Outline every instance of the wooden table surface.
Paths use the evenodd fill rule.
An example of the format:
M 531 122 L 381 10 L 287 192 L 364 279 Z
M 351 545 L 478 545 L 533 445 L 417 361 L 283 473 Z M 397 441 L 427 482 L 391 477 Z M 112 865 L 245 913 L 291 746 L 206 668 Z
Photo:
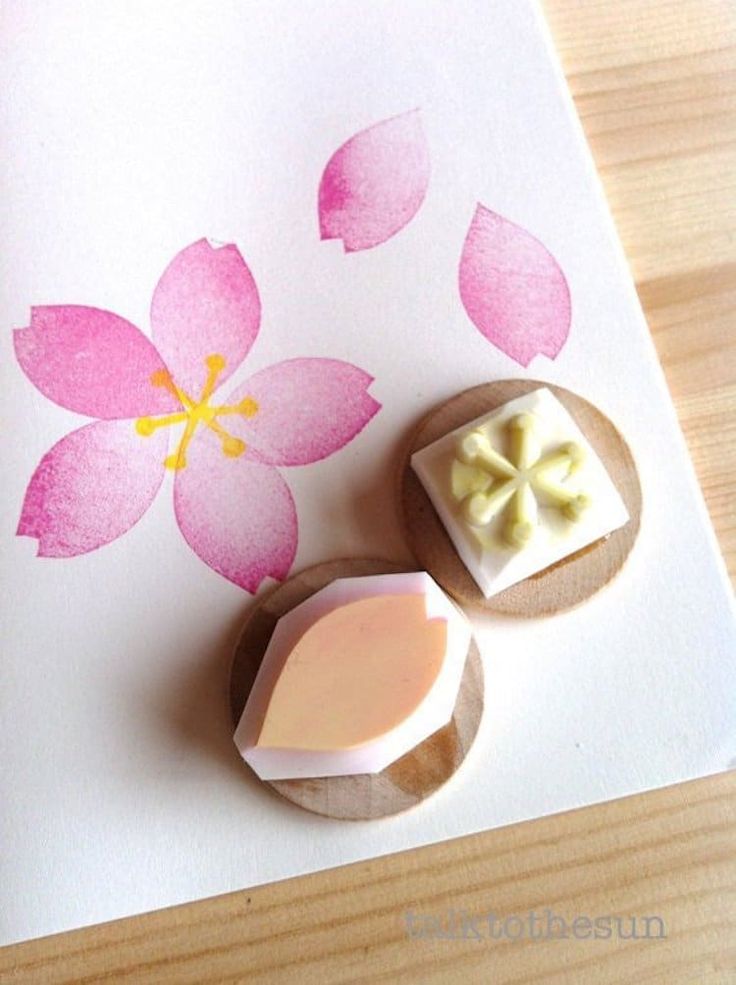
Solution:
M 245 983 L 483 983 L 487 985 L 636 985 L 640 983 L 730 985 L 736 984 L 736 772 L 414 851 L 0 950 L 0 982 L 43 984 L 100 982 Z M 736 3 L 728 0 L 545 0 L 544 6 L 629 259 L 732 579 L 736 578 L 736 236 Z M 407 934 L 405 912 L 446 914 L 452 908 L 472 913 L 524 914 L 548 908 L 561 915 L 662 915 L 666 940 L 520 941 L 410 939 Z

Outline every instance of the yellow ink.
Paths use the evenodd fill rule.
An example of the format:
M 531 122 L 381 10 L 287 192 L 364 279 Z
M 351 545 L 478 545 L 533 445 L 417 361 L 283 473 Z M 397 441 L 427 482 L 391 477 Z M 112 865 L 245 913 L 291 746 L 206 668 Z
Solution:
M 538 524 L 537 494 L 541 494 L 570 521 L 577 521 L 592 502 L 587 494 L 568 485 L 566 480 L 581 467 L 585 453 L 580 445 L 573 443 L 563 444 L 543 456 L 538 431 L 538 420 L 533 414 L 525 412 L 514 416 L 507 424 L 509 435 L 509 458 L 499 453 L 482 430 L 470 431 L 459 440 L 451 471 L 451 487 L 454 498 L 461 503 L 466 521 L 473 527 L 485 527 L 500 514 L 503 518 L 502 531 L 504 539 L 511 548 L 521 549 L 532 540 Z
M 251 419 L 258 411 L 258 404 L 252 397 L 246 397 L 235 405 L 210 405 L 209 400 L 216 387 L 218 378 L 225 367 L 226 361 L 221 355 L 216 353 L 206 357 L 204 361 L 208 371 L 207 377 L 198 401 L 193 400 L 189 395 L 178 387 L 167 370 L 159 370 L 152 374 L 150 382 L 153 386 L 164 388 L 177 398 L 183 407 L 182 411 L 156 418 L 148 417 L 138 418 L 135 423 L 136 430 L 143 438 L 152 435 L 157 429 L 185 422 L 185 427 L 175 452 L 167 456 L 164 463 L 166 468 L 177 470 L 185 468 L 187 463 L 186 452 L 198 426 L 202 424 L 214 432 L 220 439 L 223 452 L 227 457 L 238 457 L 246 452 L 246 442 L 228 433 L 216 418 L 235 414 Z

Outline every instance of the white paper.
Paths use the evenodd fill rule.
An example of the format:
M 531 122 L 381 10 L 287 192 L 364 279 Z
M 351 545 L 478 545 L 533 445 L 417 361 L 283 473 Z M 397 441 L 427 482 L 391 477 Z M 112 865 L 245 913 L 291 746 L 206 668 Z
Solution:
M 537 11 L 525 2 L 334 2 L 7 2 L 0 16 L 4 213 L 0 227 L 3 477 L 0 500 L 3 611 L 0 704 L 0 943 L 41 935 L 445 839 L 722 770 L 736 758 L 734 631 L 729 588 L 659 365 L 574 112 Z M 28 325 L 30 305 L 83 303 L 116 312 L 148 332 L 149 299 L 160 273 L 177 251 L 204 236 L 238 245 L 258 284 L 263 308 L 260 335 L 233 384 L 266 365 L 297 356 L 327 356 L 351 361 L 376 376 L 372 391 L 384 407 L 355 441 L 322 462 L 284 470 L 298 507 L 300 538 L 295 567 L 352 553 L 407 558 L 396 513 L 394 476 L 400 444 L 419 417 L 451 394 L 490 379 L 526 376 L 570 387 L 598 405 L 625 433 L 638 463 L 644 494 L 643 528 L 630 559 L 613 584 L 575 611 L 549 619 L 478 621 L 487 678 L 486 714 L 475 746 L 455 780 L 413 812 L 378 822 L 344 824 L 309 815 L 280 800 L 249 774 L 232 745 L 226 698 L 228 659 L 251 598 L 209 568 L 184 544 L 171 509 L 171 476 L 144 518 L 119 540 L 75 559 L 37 559 L 34 539 L 14 536 L 26 487 L 44 452 L 85 419 L 48 401 L 23 375 L 13 354 L 10 328 Z M 574 303 L 570 338 L 555 361 L 539 355 L 525 372 L 475 330 L 457 296 L 457 268 L 463 241 L 477 201 L 534 233 L 554 255 L 566 274 Z M 421 210 L 401 232 L 377 248 L 346 254 L 338 241 L 319 242 L 316 189 L 329 156 L 355 131 L 419 106 L 431 156 L 431 182 Z

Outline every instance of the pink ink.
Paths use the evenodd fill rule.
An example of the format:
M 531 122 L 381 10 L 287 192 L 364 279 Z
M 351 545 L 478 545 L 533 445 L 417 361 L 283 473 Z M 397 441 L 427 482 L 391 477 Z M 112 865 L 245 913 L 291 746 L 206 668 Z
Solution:
M 66 408 L 102 418 L 64 437 L 42 459 L 27 488 L 17 533 L 38 539 L 40 556 L 69 557 L 91 551 L 121 536 L 137 522 L 154 499 L 168 468 L 175 470 L 174 499 L 176 519 L 188 544 L 211 568 L 251 593 L 256 591 L 264 577 L 285 578 L 297 549 L 297 517 L 290 490 L 275 466 L 310 464 L 339 450 L 361 431 L 381 407 L 367 392 L 373 378 L 353 365 L 333 359 L 292 359 L 260 371 L 222 402 L 217 391 L 246 357 L 259 331 L 260 304 L 253 276 L 234 245 L 215 248 L 202 239 L 175 256 L 154 291 L 151 315 L 156 346 L 134 326 L 110 312 L 79 306 L 33 308 L 30 327 L 15 331 L 16 354 L 21 367 L 41 392 Z M 182 428 L 174 453 L 167 456 L 169 429 Z
M 374 378 L 357 367 L 339 360 L 319 358 L 299 358 L 282 362 L 260 371 L 249 379 L 230 396 L 228 403 L 236 403 L 249 395 L 256 400 L 262 410 L 250 419 L 237 419 L 232 428 L 234 433 L 256 447 L 262 460 L 274 465 L 287 466 L 303 465 L 326 458 L 349 442 L 381 408 L 367 391 Z
M 14 347 L 19 364 L 38 390 L 54 402 L 77 413 L 106 420 L 169 412 L 177 408 L 178 402 L 170 393 L 150 386 L 150 379 L 154 372 L 165 369 L 165 364 L 151 341 L 135 326 L 113 313 L 91 307 L 69 305 L 31 308 L 31 326 L 14 331 Z
M 408 224 L 418 211 L 426 195 L 430 171 L 429 152 L 418 109 L 377 123 L 355 134 L 336 151 L 330 159 L 321 178 L 318 201 L 320 235 L 322 240 L 341 239 L 346 253 L 372 248 L 386 241 Z
M 567 281 L 557 261 L 542 243 L 527 231 L 479 204 L 466 237 L 459 266 L 459 291 L 465 310 L 478 329 L 490 342 L 526 368 L 537 353 L 555 359 L 568 338 L 571 319 L 571 299 Z
M 287 575 L 293 562 L 297 545 L 297 514 L 289 487 L 276 469 L 257 460 L 257 453 L 234 459 L 224 458 L 215 442 L 204 432 L 193 444 L 188 467 L 176 473 L 174 496 L 176 520 L 185 539 L 195 553 L 211 568 L 250 593 L 255 593 L 266 576 L 282 581 Z
M 154 291 L 150 313 L 153 341 L 161 354 L 178 385 L 188 391 L 199 392 L 204 382 L 203 353 L 220 353 L 225 361 L 225 367 L 218 379 L 218 385 L 222 385 L 244 360 L 256 339 L 260 326 L 261 306 L 257 288 L 251 272 L 234 244 L 213 246 L 203 238 L 178 253 L 165 270 Z
M 132 421 L 105 420 L 96 421 L 66 435 L 44 455 L 27 488 L 17 534 L 39 539 L 38 556 L 59 558 L 76 556 L 96 549 L 120 537 L 141 518 L 153 501 L 164 477 L 163 460 L 168 439 L 162 430 L 144 443 L 136 433 Z

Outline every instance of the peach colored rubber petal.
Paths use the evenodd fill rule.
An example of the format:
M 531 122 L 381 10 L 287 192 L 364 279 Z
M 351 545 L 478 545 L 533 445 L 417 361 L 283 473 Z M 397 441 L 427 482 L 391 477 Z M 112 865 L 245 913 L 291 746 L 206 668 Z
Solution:
M 451 720 L 471 639 L 469 621 L 424 571 L 337 579 L 280 618 L 273 632 L 233 739 L 245 760 L 263 780 L 378 773 Z
M 555 359 L 568 337 L 571 318 L 571 300 L 567 281 L 557 261 L 541 242 L 524 229 L 479 204 L 466 237 L 459 266 L 459 291 L 464 306 L 472 322 L 489 341 L 525 368 L 538 353 Z
M 204 238 L 179 252 L 166 268 L 155 289 L 151 305 L 151 320 L 153 339 L 178 386 L 187 393 L 198 394 L 206 383 L 207 371 L 204 360 L 214 354 L 222 358 L 223 366 L 218 378 L 218 387 L 236 370 L 251 348 L 259 331 L 261 308 L 257 287 L 249 269 L 235 245 L 213 246 Z
M 231 432 L 257 448 L 260 458 L 275 465 L 303 465 L 323 459 L 343 447 L 359 433 L 382 406 L 366 391 L 373 381 L 372 376 L 350 363 L 328 358 L 297 358 L 270 366 L 251 377 L 228 398 L 228 403 L 236 405 L 249 396 L 256 401 L 258 411 L 250 418 L 240 417 L 230 418 L 228 422 Z
M 167 371 L 164 362 L 148 338 L 130 322 L 108 311 L 79 305 L 59 305 L 32 307 L 30 326 L 14 331 L 14 345 L 18 362 L 33 384 L 52 401 L 74 412 L 106 420 L 167 413 L 178 408 L 178 401 L 169 392 L 151 385 L 152 375 Z
M 68 434 L 44 455 L 27 488 L 17 534 L 38 539 L 38 555 L 45 557 L 71 557 L 91 551 L 112 541 L 126 532 L 138 521 L 152 503 L 164 477 L 164 461 L 167 443 L 165 433 L 156 434 L 147 444 L 141 442 L 131 421 L 96 421 Z
M 294 647 L 272 693 L 257 745 L 263 748 L 296 748 L 320 750 L 345 749 L 377 739 L 403 722 L 425 699 L 441 669 L 447 646 L 447 627 L 444 619 L 427 620 L 424 595 L 385 595 L 357 600 L 334 610 L 312 625 Z M 331 704 L 326 715 L 325 701 Z
M 187 467 L 176 473 L 174 499 L 176 519 L 184 538 L 197 555 L 211 568 L 248 592 L 255 593 L 265 577 L 283 580 L 293 563 L 297 544 L 297 516 L 290 490 L 278 472 L 271 466 L 261 462 L 250 448 L 241 457 L 230 458 L 223 455 L 215 436 L 204 431 L 191 443 Z
M 408 224 L 418 211 L 426 195 L 430 172 L 429 152 L 419 110 L 414 110 L 378 123 L 357 133 L 341 146 L 330 159 L 321 178 L 318 200 L 320 235 L 322 240 L 341 239 L 346 252 L 369 249 L 386 241 Z

